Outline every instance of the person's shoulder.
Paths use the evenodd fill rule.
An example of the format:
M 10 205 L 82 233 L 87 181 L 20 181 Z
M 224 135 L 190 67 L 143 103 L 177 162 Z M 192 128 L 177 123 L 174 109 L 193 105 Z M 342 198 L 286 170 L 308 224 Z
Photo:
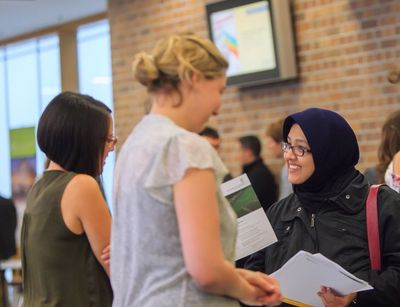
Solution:
M 291 193 L 291 194 L 281 200 L 278 201 L 271 206 L 267 211 L 267 215 L 269 218 L 290 219 L 295 215 L 297 215 L 298 211 L 298 208 L 300 208 L 300 203 L 294 193 Z
M 62 197 L 62 201 L 69 210 L 79 216 L 93 212 L 93 210 L 98 210 L 99 206 L 99 203 L 104 203 L 105 201 L 101 192 L 99 184 L 96 179 L 88 175 L 84 174 L 76 174 L 70 181 L 67 186 L 64 192 Z
M 74 174 L 73 178 L 71 180 L 68 185 L 69 191 L 77 192 L 78 193 L 82 192 L 83 193 L 94 192 L 99 190 L 99 185 L 97 181 L 91 176 L 84 174 Z
M 13 205 L 13 203 L 11 199 L 0 196 L 0 205 Z
M 377 166 L 370 166 L 372 167 L 368 167 L 364 172 L 364 176 L 376 176 L 377 172 Z
M 379 189 L 378 200 L 378 204 L 380 211 L 381 212 L 385 213 L 394 214 L 400 218 L 400 193 L 397 192 L 392 189 L 388 186 L 386 185 L 382 185 Z
M 171 119 L 165 116 L 157 114 L 146 114 L 133 129 L 123 146 L 124 147 L 125 143 L 129 144 L 130 149 L 142 145 L 147 145 L 153 143 L 162 146 L 169 142 L 171 139 L 175 138 L 180 135 L 184 134 L 188 131 L 175 124 Z
M 377 166 L 371 166 L 365 170 L 364 175 L 367 180 L 370 184 L 377 184 L 378 182 Z
M 198 153 L 206 151 L 212 153 L 216 152 L 214 148 L 202 137 L 196 133 L 189 131 L 179 127 L 178 127 L 170 137 L 170 142 L 179 144 L 179 147 L 183 147 L 186 149 L 190 148 L 193 153 Z
M 400 199 L 400 193 L 397 192 L 392 189 L 387 185 L 386 184 L 382 184 L 379 188 L 379 197 L 389 198 Z
M 272 185 L 276 185 L 276 181 L 275 176 L 271 170 L 265 162 L 263 162 L 261 167 L 260 167 L 258 171 L 260 175 L 262 175 L 268 183 L 268 184 Z
M 272 172 L 266 163 L 261 159 L 258 160 L 260 161 L 256 162 L 256 163 L 252 169 L 253 172 L 259 174 L 269 175 L 273 176 Z
M 262 161 L 262 164 L 263 168 L 267 170 L 267 171 L 271 173 L 271 171 L 267 164 L 266 165 L 265 161 Z

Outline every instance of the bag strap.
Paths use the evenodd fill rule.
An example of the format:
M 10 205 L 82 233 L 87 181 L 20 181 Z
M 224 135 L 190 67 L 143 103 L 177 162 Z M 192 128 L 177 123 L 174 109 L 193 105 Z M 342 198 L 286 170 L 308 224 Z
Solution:
M 366 203 L 366 211 L 367 233 L 369 251 L 371 266 L 371 271 L 380 271 L 381 269 L 380 239 L 379 236 L 378 211 L 377 197 L 380 184 L 378 185 L 371 185 L 369 191 Z

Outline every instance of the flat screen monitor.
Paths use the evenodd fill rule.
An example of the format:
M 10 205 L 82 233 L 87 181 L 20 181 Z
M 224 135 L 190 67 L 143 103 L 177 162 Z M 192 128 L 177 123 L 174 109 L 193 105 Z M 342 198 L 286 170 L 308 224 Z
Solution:
M 229 62 L 229 67 L 227 71 L 228 85 L 248 86 L 279 81 L 296 78 L 297 74 L 295 46 L 291 18 L 289 0 L 228 0 L 209 4 L 206 7 L 210 37 Z

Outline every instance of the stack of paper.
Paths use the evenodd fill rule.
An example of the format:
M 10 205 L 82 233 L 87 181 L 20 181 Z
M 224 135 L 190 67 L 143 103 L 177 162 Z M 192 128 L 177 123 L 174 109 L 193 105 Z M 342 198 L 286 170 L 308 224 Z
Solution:
M 334 262 L 320 254 L 311 254 L 304 251 L 300 251 L 294 256 L 280 269 L 272 274 L 280 283 L 282 293 L 284 297 L 297 302 L 313 306 L 324 306 L 320 298 L 317 294 L 320 290 L 321 286 L 325 286 L 330 288 L 340 295 L 345 295 L 356 292 L 373 289 L 368 283 L 356 277 Z

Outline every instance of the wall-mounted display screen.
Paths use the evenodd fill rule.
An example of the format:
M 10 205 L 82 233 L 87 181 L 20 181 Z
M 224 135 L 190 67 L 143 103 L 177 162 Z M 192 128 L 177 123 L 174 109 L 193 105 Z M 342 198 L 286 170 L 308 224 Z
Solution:
M 228 85 L 250 85 L 287 79 L 297 76 L 297 71 L 295 63 L 294 43 L 291 25 L 289 4 L 287 0 L 228 0 L 207 5 L 207 12 L 208 24 L 211 38 L 229 62 L 229 67 L 227 72 L 228 80 Z

